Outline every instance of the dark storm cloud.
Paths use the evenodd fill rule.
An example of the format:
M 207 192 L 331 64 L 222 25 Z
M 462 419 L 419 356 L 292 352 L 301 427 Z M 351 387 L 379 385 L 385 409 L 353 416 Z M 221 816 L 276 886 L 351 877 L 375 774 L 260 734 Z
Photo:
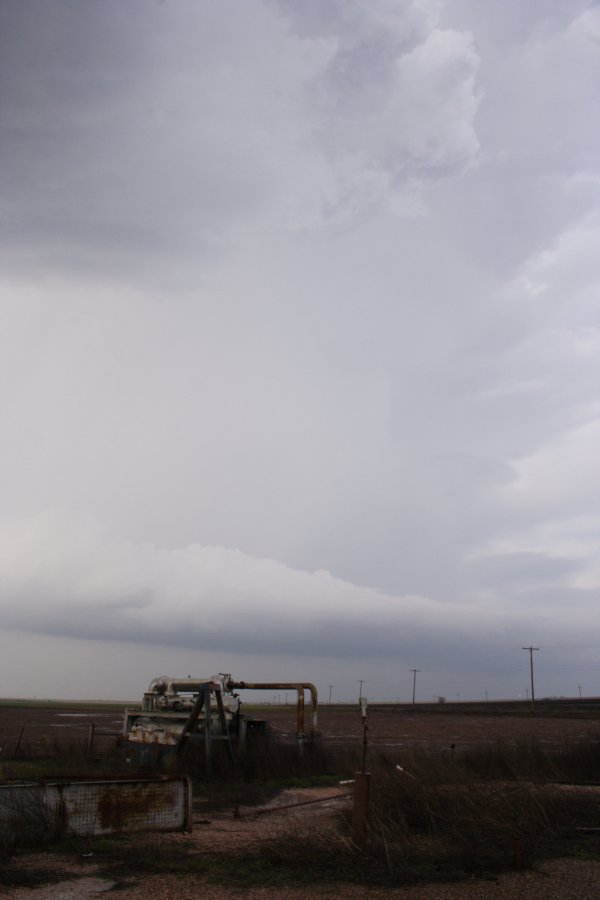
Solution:
M 600 138 L 598 101 L 600 6 L 586 4 L 402 0 L 308 2 L 91 2 L 24 0 L 0 6 L 0 180 L 3 277 L 0 281 L 0 473 L 4 523 L 0 562 L 3 623 L 23 636 L 43 632 L 57 654 L 61 635 L 104 642 L 97 666 L 119 657 L 115 641 L 137 642 L 137 658 L 152 662 L 161 645 L 252 649 L 256 667 L 273 646 L 325 673 L 330 664 L 350 684 L 356 659 L 385 686 L 394 664 L 436 667 L 442 680 L 489 668 L 514 689 L 503 662 L 510 647 L 593 632 L 598 584 L 598 466 Z

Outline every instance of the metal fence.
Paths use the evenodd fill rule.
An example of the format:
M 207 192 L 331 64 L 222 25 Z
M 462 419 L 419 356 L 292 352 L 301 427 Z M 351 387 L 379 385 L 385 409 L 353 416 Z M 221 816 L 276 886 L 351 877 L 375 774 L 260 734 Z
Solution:
M 182 776 L 94 779 L 75 781 L 57 780 L 16 784 L 0 784 L 0 835 L 5 834 L 60 836 L 65 835 L 102 835 L 126 832 L 191 830 L 192 793 L 190 780 Z

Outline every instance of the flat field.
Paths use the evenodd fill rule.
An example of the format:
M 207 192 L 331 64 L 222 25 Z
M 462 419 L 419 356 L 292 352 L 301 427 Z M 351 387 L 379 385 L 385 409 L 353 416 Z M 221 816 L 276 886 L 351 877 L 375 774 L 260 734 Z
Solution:
M 123 704 L 102 704 L 68 703 L 57 701 L 0 701 L 0 760 L 17 754 L 39 756 L 56 754 L 57 749 L 85 746 L 89 738 L 91 725 L 95 725 L 94 746 L 107 747 L 114 744 L 123 727 Z
M 453 704 L 440 705 L 432 704 L 372 704 L 368 711 L 368 744 L 384 747 L 403 746 L 455 747 L 459 749 L 473 744 L 534 740 L 547 745 L 579 741 L 592 735 L 600 738 L 600 702 L 561 701 L 541 703 L 533 716 L 525 703 Z M 18 752 L 38 756 L 55 753 L 58 746 L 73 747 L 88 741 L 90 725 L 94 724 L 94 747 L 98 749 L 114 744 L 122 729 L 124 703 L 84 703 L 52 701 L 0 701 L 0 759 L 12 756 L 18 746 Z M 324 743 L 349 744 L 362 743 L 363 730 L 360 712 L 357 705 L 325 705 L 319 709 L 318 727 Z M 290 705 L 243 706 L 247 715 L 267 721 L 274 731 L 291 738 L 296 733 L 296 707 Z M 307 730 L 311 720 L 311 712 L 307 706 L 305 718 Z
M 371 705 L 368 710 L 368 739 L 370 745 L 448 747 L 452 745 L 459 749 L 470 745 L 503 741 L 522 741 L 535 740 L 541 744 L 561 744 L 579 741 L 592 735 L 600 736 L 600 704 L 593 702 L 564 701 L 540 704 L 533 716 L 526 704 L 505 702 L 484 704 L 455 703 L 442 705 L 432 704 L 383 704 Z M 359 707 L 352 705 L 326 706 L 319 709 L 318 725 L 324 742 L 346 743 L 362 741 L 363 730 Z M 252 711 L 259 717 L 261 709 L 274 729 L 290 734 L 294 733 L 296 726 L 295 707 L 257 707 Z M 311 717 L 307 707 L 306 714 L 307 727 Z

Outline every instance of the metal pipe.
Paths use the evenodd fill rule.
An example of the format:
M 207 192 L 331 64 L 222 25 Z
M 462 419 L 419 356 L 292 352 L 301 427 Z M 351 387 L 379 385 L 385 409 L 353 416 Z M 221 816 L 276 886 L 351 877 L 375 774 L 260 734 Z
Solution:
M 304 736 L 304 691 L 308 690 L 311 696 L 312 714 L 312 726 L 310 732 L 313 736 L 317 728 L 317 716 L 318 696 L 317 689 L 314 684 L 308 682 L 292 683 L 276 683 L 233 681 L 229 681 L 226 686 L 230 690 L 236 689 L 265 690 L 281 689 L 286 690 L 296 690 L 298 694 L 297 730 L 298 736 Z
M 203 679 L 179 679 L 175 678 L 167 681 L 164 688 L 164 695 L 173 696 L 181 692 L 196 693 L 203 689 L 207 683 L 212 686 L 220 688 L 222 684 L 215 682 L 213 678 Z
M 347 799 L 353 796 L 350 792 L 342 794 L 308 800 L 286 804 L 279 805 L 271 807 L 265 807 L 242 813 L 239 808 L 239 803 L 236 803 L 234 810 L 234 818 L 246 818 L 268 814 L 303 806 L 320 803 L 334 801 L 342 799 Z

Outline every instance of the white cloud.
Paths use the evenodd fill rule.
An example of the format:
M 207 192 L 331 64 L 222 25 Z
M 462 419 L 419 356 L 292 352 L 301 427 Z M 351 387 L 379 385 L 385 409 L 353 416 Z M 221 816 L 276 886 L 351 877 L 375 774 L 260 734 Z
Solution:
M 36 633 L 194 647 L 200 651 L 229 650 L 265 652 L 271 647 L 291 655 L 355 656 L 360 648 L 387 656 L 407 647 L 407 636 L 437 643 L 443 631 L 448 642 L 461 636 L 468 620 L 471 628 L 489 630 L 495 618 L 459 604 L 440 604 L 419 596 L 394 597 L 373 589 L 357 587 L 324 571 L 300 572 L 274 560 L 256 558 L 232 549 L 192 545 L 184 548 L 166 549 L 108 538 L 91 522 L 56 512 L 2 523 L 0 567 L 2 616 L 9 628 Z
M 596 43 L 600 43 L 600 9 L 596 4 L 588 8 L 574 19 L 568 29 L 572 31 L 577 38 L 582 35 L 587 38 Z

